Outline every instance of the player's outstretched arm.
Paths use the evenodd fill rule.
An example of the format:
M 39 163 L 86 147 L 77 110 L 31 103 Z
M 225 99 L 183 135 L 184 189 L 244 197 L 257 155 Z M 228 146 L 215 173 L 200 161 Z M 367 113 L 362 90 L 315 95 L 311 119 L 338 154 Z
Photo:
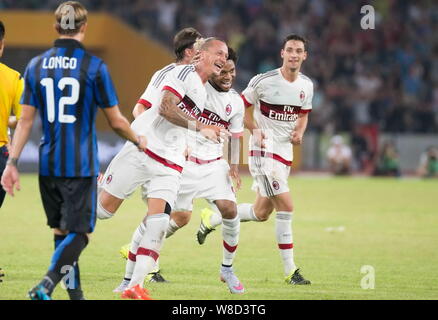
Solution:
M 102 109 L 106 117 L 109 124 L 114 131 L 120 136 L 131 142 L 138 147 L 139 150 L 142 151 L 146 150 L 147 145 L 147 141 L 146 137 L 142 136 L 137 136 L 135 132 L 132 130 L 128 121 L 121 113 L 119 108 L 117 105 L 110 108 L 106 108 Z
M 303 140 L 304 133 L 307 127 L 308 121 L 308 113 L 300 113 L 297 120 L 295 128 L 292 132 L 291 135 L 291 143 L 294 145 L 301 145 Z
M 20 119 L 17 124 L 13 139 L 13 143 L 11 148 L 9 157 L 6 168 L 2 175 L 1 182 L 3 188 L 9 195 L 14 196 L 14 187 L 19 191 L 21 187 L 20 186 L 19 175 L 17 167 L 17 162 L 28 139 L 31 131 L 36 113 L 36 108 L 28 105 L 22 105 L 22 115 Z

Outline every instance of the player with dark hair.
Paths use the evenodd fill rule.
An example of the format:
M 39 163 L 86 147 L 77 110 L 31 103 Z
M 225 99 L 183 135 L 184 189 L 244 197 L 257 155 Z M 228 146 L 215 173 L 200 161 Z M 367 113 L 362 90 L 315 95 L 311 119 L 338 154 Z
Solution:
M 288 284 L 299 285 L 307 285 L 311 282 L 303 278 L 294 262 L 293 249 L 292 218 L 294 208 L 288 185 L 288 179 L 293 159 L 293 146 L 301 145 L 308 121 L 308 115 L 312 108 L 313 84 L 311 80 L 300 72 L 301 66 L 307 58 L 307 41 L 301 36 L 293 34 L 285 38 L 281 52 L 283 63 L 282 67 L 254 77 L 241 95 L 246 105 L 245 118 L 245 127 L 251 131 L 249 162 L 250 172 L 254 179 L 253 190 L 258 193 L 254 204 L 238 204 L 238 213 L 241 221 L 267 221 L 275 208 L 276 211 L 276 237 L 284 268 L 285 280 Z M 211 212 L 202 216 L 202 222 L 198 234 L 198 238 L 202 244 L 207 234 L 220 224 L 220 217 L 217 213 Z
M 5 168 L 9 153 L 9 128 L 15 128 L 17 121 L 21 114 L 21 106 L 19 102 L 23 91 L 24 82 L 20 74 L 14 70 L 1 63 L 0 64 L 0 175 L 2 174 Z M 0 58 L 2 57 L 4 49 L 5 26 L 1 20 L 0 22 Z M 0 190 L 0 207 L 1 209 L 6 193 L 2 187 Z
M 84 299 L 80 283 L 78 260 L 81 253 L 89 243 L 89 234 L 94 232 L 96 217 L 97 176 L 99 172 L 95 123 L 97 106 L 101 108 L 114 131 L 134 145 L 142 152 L 146 147 L 146 137 L 137 135 L 130 127 L 129 123 L 119 110 L 117 96 L 106 64 L 100 59 L 87 52 L 81 43 L 84 39 L 87 26 L 87 11 L 79 2 L 70 1 L 60 4 L 55 13 L 56 21 L 55 27 L 59 34 L 53 48 L 31 60 L 26 69 L 25 76 L 25 88 L 21 101 L 23 108 L 22 116 L 18 123 L 8 164 L 1 181 L 3 187 L 9 194 L 14 195 L 14 188 L 20 189 L 19 176 L 17 165 L 18 159 L 29 136 L 37 110 L 40 114 L 44 136 L 40 145 L 39 182 L 41 197 L 49 225 L 54 231 L 55 250 L 48 272 L 39 284 L 29 291 L 29 295 L 32 300 L 50 300 L 56 285 L 63 279 L 67 283 L 70 299 L 77 300 Z

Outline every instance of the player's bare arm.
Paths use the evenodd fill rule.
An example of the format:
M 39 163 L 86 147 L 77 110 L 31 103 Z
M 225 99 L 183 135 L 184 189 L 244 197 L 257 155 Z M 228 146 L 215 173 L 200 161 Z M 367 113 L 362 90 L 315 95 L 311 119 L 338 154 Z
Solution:
M 247 128 L 251 133 L 255 141 L 256 146 L 257 146 L 261 148 L 265 148 L 266 146 L 264 141 L 266 137 L 263 131 L 259 129 L 253 115 L 254 111 L 254 106 L 250 106 L 245 109 L 244 124 L 246 129 Z
M 14 196 L 14 186 L 19 191 L 21 187 L 20 186 L 19 175 L 17 167 L 17 162 L 28 139 L 31 131 L 36 113 L 36 108 L 26 105 L 22 105 L 22 116 L 18 122 L 14 136 L 14 142 L 11 149 L 9 159 L 7 163 L 7 166 L 2 176 L 1 183 L 4 189 L 9 195 Z
M 132 114 L 134 118 L 135 119 L 148 109 L 143 105 L 139 103 L 137 103 L 134 108 L 132 112 Z
M 147 146 L 147 141 L 146 137 L 142 136 L 137 136 L 135 132 L 131 129 L 128 120 L 122 115 L 118 106 L 114 106 L 114 107 L 102 109 L 107 119 L 109 124 L 114 131 L 120 136 L 130 141 L 137 146 L 140 151 L 144 151 Z
M 217 142 L 220 140 L 221 134 L 225 133 L 222 128 L 214 125 L 205 125 L 195 119 L 182 111 L 178 106 L 181 100 L 174 94 L 170 92 L 165 91 L 163 95 L 159 110 L 159 114 L 164 118 L 173 124 L 181 127 L 188 128 L 194 131 L 198 131 L 204 136 L 208 139 Z
M 298 118 L 297 121 L 295 128 L 292 132 L 291 135 L 291 143 L 294 145 L 301 145 L 303 140 L 304 133 L 307 127 L 308 121 L 308 113 L 301 113 Z

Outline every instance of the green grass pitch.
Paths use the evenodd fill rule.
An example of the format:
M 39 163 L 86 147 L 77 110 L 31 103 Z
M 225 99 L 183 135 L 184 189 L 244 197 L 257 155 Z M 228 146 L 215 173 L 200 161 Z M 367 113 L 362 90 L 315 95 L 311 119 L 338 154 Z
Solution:
M 243 223 L 237 255 L 234 267 L 246 290 L 245 295 L 233 296 L 219 280 L 218 273 L 222 255 L 221 230 L 211 233 L 203 247 L 196 244 L 195 235 L 200 220 L 198 211 L 207 204 L 202 200 L 196 201 L 191 223 L 166 241 L 161 256 L 161 268 L 165 277 L 171 283 L 147 285 L 153 298 L 170 300 L 207 299 L 231 300 L 238 299 L 259 300 L 281 299 L 438 299 L 438 181 L 409 179 L 333 178 L 316 177 L 312 178 L 294 176 L 289 179 L 295 206 L 295 213 L 293 223 L 296 262 L 305 277 L 312 281 L 312 286 L 287 286 L 283 281 L 282 266 L 274 235 L 274 215 L 266 223 Z M 0 267 L 4 269 L 6 276 L 0 286 L 0 300 L 27 299 L 27 291 L 38 282 L 48 267 L 53 248 L 53 235 L 45 223 L 45 218 L 39 195 L 36 175 L 22 175 L 22 190 L 13 198 L 7 198 L 0 212 Z M 124 272 L 124 263 L 118 252 L 120 246 L 130 241 L 131 235 L 147 210 L 137 194 L 133 198 L 125 202 L 115 218 L 105 221 L 99 221 L 91 242 L 81 257 L 80 263 L 83 288 L 87 299 L 121 299 L 111 291 L 119 284 Z M 243 190 L 238 193 L 238 203 L 254 201 L 254 193 L 250 191 L 251 177 L 244 177 Z M 374 267 L 375 289 L 363 289 L 361 285 L 371 274 L 361 273 L 361 267 L 368 265 Z M 54 294 L 54 299 L 67 299 L 67 293 L 59 285 Z M 335 228 L 344 226 L 344 231 L 327 232 L 327 228 Z

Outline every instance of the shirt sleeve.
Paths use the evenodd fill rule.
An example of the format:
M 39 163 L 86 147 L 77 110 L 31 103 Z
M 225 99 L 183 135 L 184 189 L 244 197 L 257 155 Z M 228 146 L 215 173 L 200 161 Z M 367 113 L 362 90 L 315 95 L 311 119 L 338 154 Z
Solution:
M 255 76 L 257 77 L 252 78 L 247 88 L 243 91 L 241 96 L 243 100 L 245 107 L 249 107 L 253 105 L 257 102 L 259 98 L 258 91 L 258 82 L 256 86 L 255 83 L 256 81 L 259 76 Z
M 312 109 L 312 104 L 314 92 L 314 87 L 312 82 L 310 85 L 310 87 L 309 92 L 306 98 L 305 97 L 305 101 L 301 110 L 305 112 L 310 112 Z
M 106 108 L 113 107 L 119 104 L 117 94 L 112 80 L 107 67 L 105 63 L 102 63 L 98 71 L 95 79 L 94 90 L 97 104 L 102 108 Z
M 152 106 L 153 101 L 156 94 L 157 89 L 153 86 L 152 85 L 152 79 L 151 81 L 142 95 L 138 101 L 139 104 L 141 104 L 148 109 Z
M 185 68 L 193 68 L 192 66 L 188 66 L 182 69 L 179 68 L 175 69 L 168 73 L 162 88 L 162 91 L 169 91 L 176 95 L 181 101 L 186 94 L 188 90 L 190 82 L 193 76 L 193 69 L 190 70 Z
M 35 102 L 37 101 L 34 93 L 32 89 L 31 78 L 31 70 L 30 63 L 27 67 L 25 72 L 23 81 L 24 85 L 23 93 L 19 102 L 22 105 L 28 105 L 37 108 L 38 104 Z
M 20 102 L 21 98 L 23 94 L 24 88 L 24 80 L 20 75 L 18 80 L 15 92 L 15 97 L 12 106 L 12 110 L 18 121 L 19 118 L 20 120 L 22 108 Z
M 237 112 L 235 114 L 230 120 L 230 125 L 229 130 L 233 137 L 234 138 L 238 138 L 242 136 L 244 131 L 244 110 L 245 108 L 243 100 L 236 94 L 236 95 L 233 100 L 233 104 L 235 104 L 231 107 L 236 108 Z

